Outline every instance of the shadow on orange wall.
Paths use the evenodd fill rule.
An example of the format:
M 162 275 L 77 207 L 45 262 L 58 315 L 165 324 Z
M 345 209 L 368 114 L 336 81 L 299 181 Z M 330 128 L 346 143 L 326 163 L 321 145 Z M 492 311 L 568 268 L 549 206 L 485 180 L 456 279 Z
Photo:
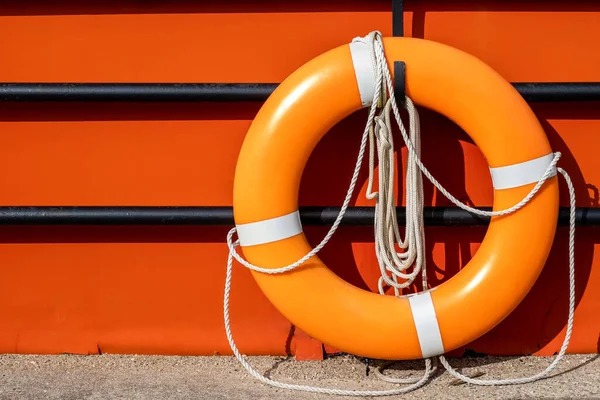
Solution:
M 568 304 L 568 230 L 560 227 L 546 266 L 532 290 L 517 309 L 504 321 L 486 335 L 452 354 L 457 355 L 466 351 L 490 354 L 529 354 L 538 352 L 555 339 L 565 328 Z M 422 114 L 423 158 L 425 164 L 447 189 L 464 203 L 481 206 L 491 205 L 492 194 L 489 176 L 484 179 L 480 176 L 470 180 L 468 190 L 465 180 L 465 163 L 485 165 L 485 161 L 465 133 L 445 118 L 424 110 Z M 338 204 L 343 197 L 350 178 L 365 117 L 359 113 L 340 124 L 319 144 L 307 166 L 301 192 L 301 202 L 308 204 Z M 345 227 L 323 252 L 321 257 L 331 269 L 346 280 L 360 287 L 376 291 L 379 272 L 373 244 L 373 230 L 369 227 Z M 426 227 L 428 277 L 431 286 L 437 286 L 458 272 L 472 257 L 485 235 L 485 227 Z M 600 119 L 600 110 L 593 105 L 547 105 L 534 108 L 547 133 L 553 149 L 562 153 L 560 165 L 569 172 L 575 184 L 578 206 L 594 206 L 597 201 L 597 190 L 593 185 L 587 184 L 577 163 L 569 149 L 547 119 L 583 118 Z M 577 232 L 576 301 L 578 305 L 588 283 L 594 252 L 594 244 L 600 243 L 600 232 L 594 228 L 579 228 Z M 449 206 L 449 201 L 437 193 L 430 182 L 426 181 L 424 186 L 426 205 Z M 326 232 L 326 228 L 306 229 L 312 244 L 316 244 Z M 563 181 L 561 187 L 561 204 L 568 207 L 568 193 Z M 355 203 L 359 205 L 373 204 L 364 200 L 364 185 L 362 192 L 355 195 Z M 506 271 L 506 279 L 519 279 L 518 271 Z M 398 148 L 403 141 L 397 134 L 394 139 Z M 406 160 L 406 148 L 402 147 L 403 159 Z M 363 167 L 362 183 L 367 178 Z M 471 201 L 471 191 L 478 200 Z M 542 354 L 553 354 L 549 350 Z
M 296 2 L 283 2 L 275 0 L 259 0 L 251 2 L 243 0 L 180 0 L 165 2 L 159 0 L 137 1 L 107 0 L 87 3 L 74 0 L 60 0 L 51 2 L 36 0 L 25 2 L 15 0 L 4 1 L 0 14 L 9 16 L 26 15 L 75 15 L 98 14 L 133 14 L 137 13 L 156 14 L 179 13 L 262 13 L 285 12 L 326 12 L 330 11 L 341 12 L 347 11 L 358 12 L 391 11 L 391 0 L 307 0 Z M 595 11 L 600 10 L 600 6 L 592 2 L 581 2 L 558 0 L 539 2 L 534 0 L 524 1 L 513 1 L 487 0 L 475 2 L 434 0 L 405 0 L 405 11 L 423 15 L 418 18 L 423 21 L 425 14 L 429 11 L 544 11 L 553 12 Z

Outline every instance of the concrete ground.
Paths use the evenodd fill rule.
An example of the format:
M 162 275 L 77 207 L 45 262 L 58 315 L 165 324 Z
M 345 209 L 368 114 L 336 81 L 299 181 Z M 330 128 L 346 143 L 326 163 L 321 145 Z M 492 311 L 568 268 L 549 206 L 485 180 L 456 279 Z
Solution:
M 298 392 L 291 392 L 263 385 L 247 374 L 233 357 L 177 357 L 104 355 L 96 356 L 34 356 L 2 355 L 0 359 L 0 399 L 234 399 L 300 399 L 327 399 L 335 397 Z M 546 399 L 600 399 L 600 355 L 578 355 L 567 357 L 550 379 L 526 385 L 502 387 L 476 387 L 457 383 L 445 372 L 439 374 L 425 387 L 414 392 L 392 398 L 421 399 L 521 399 L 525 398 Z M 251 362 L 262 372 L 275 379 L 291 382 L 346 388 L 368 389 L 389 388 L 395 386 L 379 381 L 372 373 L 365 377 L 365 365 L 355 358 L 348 356 L 337 356 L 324 361 L 299 362 L 279 357 L 250 357 Z M 485 372 L 484 377 L 513 377 L 536 373 L 544 368 L 550 360 L 538 357 L 504 358 L 455 359 L 450 362 L 468 375 L 479 375 Z M 415 376 L 421 371 L 422 363 L 406 362 L 390 368 L 387 373 L 397 376 Z

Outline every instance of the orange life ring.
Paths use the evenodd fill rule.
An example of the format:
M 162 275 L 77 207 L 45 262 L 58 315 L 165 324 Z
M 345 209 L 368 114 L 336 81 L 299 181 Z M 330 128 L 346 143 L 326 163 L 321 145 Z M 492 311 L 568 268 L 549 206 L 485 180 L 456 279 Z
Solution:
M 505 318 L 521 301 L 533 285 L 545 263 L 554 237 L 558 211 L 558 180 L 554 175 L 524 208 L 510 215 L 492 218 L 484 240 L 474 257 L 459 273 L 438 287 L 416 295 L 400 297 L 384 296 L 359 289 L 336 276 L 316 256 L 292 272 L 276 275 L 251 272 L 266 296 L 285 317 L 313 337 L 340 350 L 365 357 L 391 359 L 415 359 L 433 356 L 455 349 L 483 335 Z M 302 173 L 310 154 L 323 135 L 338 122 L 353 112 L 369 104 L 374 90 L 373 69 L 367 46 L 362 43 L 353 43 L 332 50 L 307 63 L 284 81 L 262 107 L 251 126 L 239 156 L 234 182 L 234 215 L 244 256 L 250 263 L 266 268 L 276 268 L 295 262 L 311 250 L 302 230 L 298 212 L 298 193 Z M 540 178 L 552 161 L 553 155 L 544 131 L 525 101 L 510 84 L 483 62 L 459 50 L 434 42 L 409 38 L 385 38 L 384 42 L 388 63 L 398 60 L 406 62 L 406 91 L 415 103 L 447 116 L 464 130 L 480 148 L 490 167 L 494 188 L 494 210 L 505 209 L 519 202 Z M 511 274 L 518 274 L 518 279 L 510 279 Z

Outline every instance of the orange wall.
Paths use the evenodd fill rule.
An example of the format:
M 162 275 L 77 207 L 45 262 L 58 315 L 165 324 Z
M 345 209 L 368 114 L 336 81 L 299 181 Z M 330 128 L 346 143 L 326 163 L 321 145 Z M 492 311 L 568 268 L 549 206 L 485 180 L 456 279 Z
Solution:
M 127 352 L 177 354 L 229 354 L 222 323 L 222 295 L 227 251 L 224 240 L 227 229 L 204 227 L 0 227 L 0 352 L 55 353 Z M 389 1 L 306 1 L 298 4 L 270 1 L 106 1 L 101 4 L 73 1 L 4 1 L 0 7 L 0 82 L 279 82 L 300 65 L 320 53 L 374 29 L 391 34 Z M 239 148 L 259 104 L 0 104 L 0 205 L 231 205 L 233 173 Z M 600 81 L 600 5 L 572 2 L 451 2 L 422 0 L 406 4 L 406 34 L 441 41 L 477 55 L 512 81 Z M 467 348 L 491 354 L 552 353 L 558 350 L 564 331 L 567 302 L 567 231 L 561 228 L 545 271 L 524 303 L 502 324 Z M 595 149 L 600 148 L 600 104 L 534 105 L 554 148 L 563 152 L 562 164 L 573 176 L 580 206 L 598 206 L 600 170 Z M 423 112 L 425 163 L 454 194 L 479 206 L 491 204 L 490 176 L 482 156 L 464 134 L 442 117 Z M 253 354 L 297 352 L 313 358 L 321 346 L 290 326 L 263 297 L 247 270 L 235 269 L 232 300 L 233 331 L 243 352 Z M 301 205 L 340 205 L 355 155 L 365 114 L 359 113 L 335 128 L 317 148 L 307 167 L 301 193 Z M 600 240 L 599 228 L 581 228 L 577 235 L 577 312 L 571 352 L 597 352 L 600 345 L 600 258 L 594 255 Z M 332 269 L 356 285 L 373 288 L 377 271 L 370 228 L 343 228 L 324 252 L 323 259 Z M 484 228 L 427 228 L 431 280 L 441 282 L 467 262 L 486 233 Z M 428 204 L 448 205 L 427 185 Z M 310 239 L 316 243 L 325 232 L 325 228 L 306 228 Z M 507 271 L 506 279 L 518 279 L 518 271 Z M 355 204 L 369 204 L 360 196 Z

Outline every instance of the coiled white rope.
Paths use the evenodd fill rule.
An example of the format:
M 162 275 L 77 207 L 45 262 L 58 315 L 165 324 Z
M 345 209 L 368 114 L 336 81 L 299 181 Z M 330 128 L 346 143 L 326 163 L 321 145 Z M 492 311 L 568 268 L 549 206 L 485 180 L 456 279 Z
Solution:
M 399 289 L 409 287 L 420 272 L 422 272 L 423 286 L 426 289 L 426 277 L 424 247 L 424 230 L 423 211 L 424 203 L 422 174 L 415 163 L 415 159 L 420 157 L 420 127 L 418 113 L 409 113 L 409 138 L 413 145 L 415 151 L 408 153 L 406 176 L 406 218 L 404 240 L 400 236 L 397 220 L 394 193 L 394 146 L 390 111 L 394 104 L 390 98 L 379 116 L 375 117 L 375 127 L 369 131 L 369 177 L 366 198 L 371 199 L 376 198 L 375 215 L 375 249 L 381 272 L 381 276 L 378 282 L 379 294 L 385 294 L 383 283 L 393 288 L 396 296 L 400 295 Z M 372 192 L 374 169 L 374 139 L 375 135 L 377 144 L 379 192 Z M 395 243 L 404 251 L 400 252 L 396 251 Z M 404 272 L 412 267 L 412 273 Z M 405 282 L 398 282 L 398 278 L 402 278 Z M 387 273 L 391 272 L 391 280 Z
M 384 293 L 383 283 L 393 287 L 396 295 L 400 295 L 399 289 L 409 286 L 421 271 L 423 288 L 427 288 L 424 252 L 423 204 L 422 175 L 426 176 L 439 191 L 458 207 L 477 215 L 490 217 L 506 215 L 515 212 L 529 202 L 552 174 L 561 154 L 557 152 L 541 179 L 523 200 L 508 209 L 489 212 L 467 206 L 450 194 L 431 174 L 420 160 L 420 138 L 418 113 L 411 99 L 406 96 L 406 106 L 410 122 L 408 135 L 402 121 L 394 96 L 391 74 L 388 68 L 381 34 L 375 30 L 365 37 L 353 39 L 368 44 L 376 75 L 376 87 L 366 126 L 363 133 L 356 163 L 347 193 L 337 218 L 321 242 L 307 254 L 295 263 L 276 269 L 263 268 L 250 264 L 237 253 L 236 249 L 239 245 L 239 240 L 232 240 L 237 228 L 231 229 L 226 237 L 229 250 L 224 293 L 224 320 L 227 339 L 235 356 L 246 370 L 259 381 L 279 388 L 345 396 L 386 396 L 407 393 L 424 385 L 436 369 L 432 359 L 425 359 L 425 371 L 421 378 L 396 379 L 385 375 L 378 368 L 376 375 L 387 382 L 409 384 L 405 387 L 383 390 L 344 390 L 286 383 L 273 380 L 262 375 L 251 366 L 237 348 L 231 332 L 229 308 L 233 262 L 234 258 L 248 269 L 269 274 L 279 274 L 293 270 L 315 255 L 326 245 L 337 229 L 348 207 L 354 191 L 367 144 L 370 143 L 369 162 L 369 182 L 366 197 L 376 199 L 375 237 L 376 251 L 382 275 L 379 281 L 379 292 Z M 444 356 L 439 356 L 440 362 L 451 375 L 467 383 L 478 385 L 503 385 L 528 383 L 544 378 L 555 368 L 566 353 L 572 332 L 575 306 L 575 191 L 569 175 L 561 168 L 556 169 L 564 177 L 569 190 L 570 206 L 569 233 L 569 308 L 567 326 L 564 342 L 555 360 L 543 371 L 530 377 L 498 380 L 487 380 L 475 379 L 462 375 L 452 368 Z M 390 112 L 392 112 L 408 149 L 406 203 L 407 220 L 404 241 L 399 235 L 393 190 L 394 150 Z M 377 149 L 379 168 L 379 192 L 372 192 L 373 180 L 375 141 Z M 380 116 L 376 115 L 378 105 L 386 103 Z M 404 252 L 399 253 L 395 249 L 396 243 Z M 412 272 L 405 272 L 412 267 Z M 398 282 L 399 277 L 405 282 Z

